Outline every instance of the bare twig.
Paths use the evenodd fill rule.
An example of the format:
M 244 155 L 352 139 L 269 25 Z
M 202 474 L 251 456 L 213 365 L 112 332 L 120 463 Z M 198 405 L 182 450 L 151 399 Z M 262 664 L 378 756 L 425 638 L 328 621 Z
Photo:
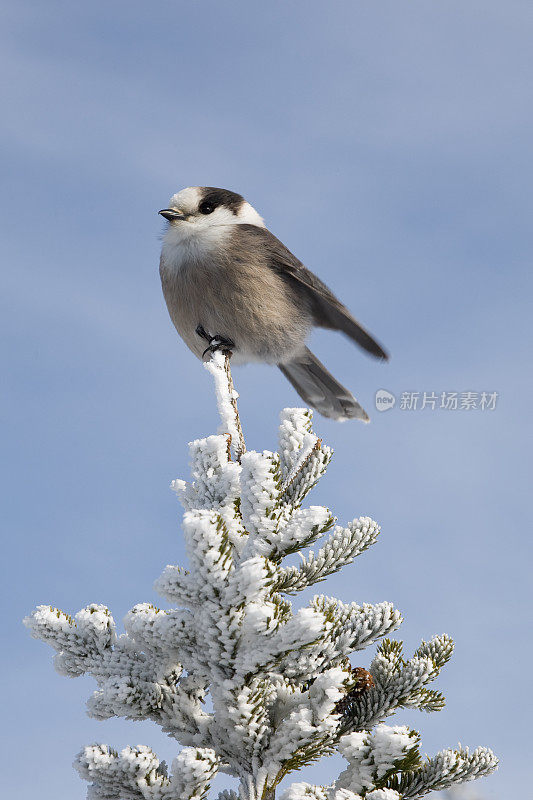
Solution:
M 234 387 L 230 365 L 230 354 L 226 352 L 225 357 L 224 367 L 227 379 L 229 398 L 234 412 L 236 429 L 237 429 L 237 442 L 234 446 L 236 460 L 240 462 L 242 456 L 246 451 L 246 447 L 237 404 L 237 400 L 238 394 Z
M 204 364 L 206 368 L 214 378 L 218 409 L 221 420 L 220 432 L 228 433 L 230 437 L 230 442 L 235 460 L 239 463 L 242 456 L 246 451 L 246 447 L 239 415 L 237 403 L 238 394 L 234 387 L 230 366 L 230 354 L 215 351 Z

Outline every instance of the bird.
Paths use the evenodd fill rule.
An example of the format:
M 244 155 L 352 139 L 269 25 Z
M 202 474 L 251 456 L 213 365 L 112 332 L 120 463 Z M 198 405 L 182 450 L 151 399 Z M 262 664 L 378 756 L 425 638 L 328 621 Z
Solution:
M 201 360 L 217 349 L 231 354 L 232 363 L 263 362 L 276 365 L 306 403 L 324 416 L 336 420 L 357 419 L 368 422 L 369 417 L 352 393 L 338 382 L 305 344 L 313 326 L 342 332 L 372 356 L 386 361 L 388 354 L 371 334 L 357 321 L 326 285 L 289 251 L 285 245 L 268 230 L 262 217 L 242 195 L 226 189 L 198 186 L 183 189 L 171 197 L 168 207 L 158 212 L 168 223 L 162 239 L 160 274 L 164 298 L 173 324 L 188 347 Z

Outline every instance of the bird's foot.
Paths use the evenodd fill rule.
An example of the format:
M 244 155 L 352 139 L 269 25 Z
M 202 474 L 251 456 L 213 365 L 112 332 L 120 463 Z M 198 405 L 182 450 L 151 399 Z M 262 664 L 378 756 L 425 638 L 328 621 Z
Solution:
M 217 351 L 221 351 L 225 354 L 231 355 L 236 344 L 229 338 L 217 335 L 210 338 L 208 347 L 203 351 L 202 358 L 208 353 L 213 353 Z
M 236 344 L 230 339 L 221 335 L 209 336 L 202 325 L 198 325 L 195 332 L 209 343 L 202 355 L 203 359 L 207 353 L 213 353 L 217 351 L 220 351 L 226 354 L 231 355 Z

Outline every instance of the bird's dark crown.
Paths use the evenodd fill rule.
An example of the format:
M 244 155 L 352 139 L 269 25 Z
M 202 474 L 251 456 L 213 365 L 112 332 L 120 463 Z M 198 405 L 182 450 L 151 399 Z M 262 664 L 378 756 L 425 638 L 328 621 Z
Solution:
M 228 207 L 236 216 L 244 202 L 244 198 L 239 194 L 225 189 L 213 187 L 201 187 L 201 203 L 208 203 L 215 208 L 221 206 Z

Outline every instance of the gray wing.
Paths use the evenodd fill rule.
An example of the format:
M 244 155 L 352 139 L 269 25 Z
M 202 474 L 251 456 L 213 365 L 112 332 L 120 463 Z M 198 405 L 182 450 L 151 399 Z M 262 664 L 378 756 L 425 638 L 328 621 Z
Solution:
M 324 283 L 301 263 L 268 229 L 247 224 L 238 226 L 243 234 L 253 242 L 253 249 L 260 248 L 263 254 L 267 253 L 270 267 L 275 270 L 293 287 L 306 295 L 311 308 L 314 323 L 318 326 L 343 332 L 373 356 L 382 359 L 388 359 L 388 354 L 363 326 L 357 321 Z

